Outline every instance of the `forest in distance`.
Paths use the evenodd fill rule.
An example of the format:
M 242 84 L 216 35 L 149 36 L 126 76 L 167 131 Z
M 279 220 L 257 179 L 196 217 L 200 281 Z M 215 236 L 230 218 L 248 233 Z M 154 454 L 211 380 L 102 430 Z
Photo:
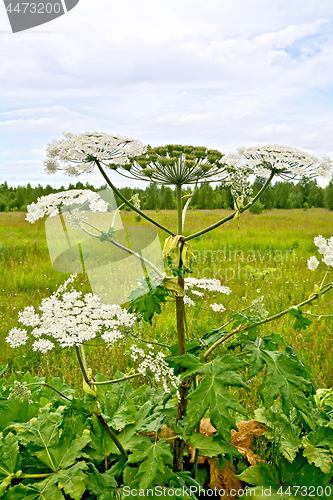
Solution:
M 319 186 L 316 180 L 305 179 L 297 183 L 281 181 L 270 186 L 258 202 L 252 207 L 252 211 L 259 213 L 265 209 L 269 210 L 274 208 L 281 209 L 289 209 L 300 208 L 307 209 L 313 207 L 318 208 L 322 207 L 333 211 L 333 184 L 332 180 L 326 187 Z M 9 187 L 6 181 L 0 184 L 0 212 L 17 211 L 26 211 L 29 204 L 36 202 L 39 197 L 69 189 L 89 189 L 93 191 L 99 191 L 106 188 L 106 185 L 96 188 L 88 183 L 84 184 L 80 182 L 71 185 L 66 189 L 62 186 L 57 189 L 49 185 L 33 187 L 29 183 L 25 186 Z M 175 192 L 172 188 L 163 185 L 159 187 L 153 182 L 145 189 L 125 187 L 118 189 L 126 199 L 130 199 L 135 193 L 139 194 L 141 209 L 146 210 L 171 210 L 176 208 L 176 197 Z M 194 209 L 233 209 L 233 201 L 230 188 L 220 184 L 213 187 L 207 183 L 202 183 L 197 189 L 193 197 L 190 207 Z M 254 195 L 258 192 L 264 182 L 263 178 L 256 178 L 252 186 Z M 184 192 L 184 196 L 191 193 L 193 188 L 187 188 Z M 116 197 L 116 202 L 120 205 L 120 200 Z

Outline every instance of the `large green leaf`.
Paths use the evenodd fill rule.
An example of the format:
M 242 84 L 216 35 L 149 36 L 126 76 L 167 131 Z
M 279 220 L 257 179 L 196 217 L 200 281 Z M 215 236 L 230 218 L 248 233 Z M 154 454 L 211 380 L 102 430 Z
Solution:
M 88 474 L 85 480 L 87 490 L 97 496 L 97 500 L 113 500 L 116 498 L 117 482 L 113 474 L 113 471 L 108 471 L 102 474 L 97 470 L 93 464 L 91 464 L 92 472 Z
M 27 422 L 38 413 L 39 409 L 39 404 L 30 404 L 27 400 L 23 401 L 17 400 L 6 400 L 3 405 L 0 405 L 0 431 L 4 430 L 8 426 L 13 423 L 21 422 L 23 423 Z
M 317 491 L 317 487 L 325 487 L 329 484 L 332 474 L 327 475 L 322 473 L 319 469 L 314 466 L 309 464 L 300 453 L 291 465 L 286 459 L 281 459 L 277 468 L 270 464 L 266 463 L 260 463 L 245 470 L 238 476 L 241 480 L 254 486 L 254 497 L 258 500 L 287 500 L 291 498 L 311 498 L 317 500 L 325 498 L 330 498 L 322 495 L 320 488 Z M 309 493 L 307 497 L 305 493 Z M 297 486 L 300 487 L 297 491 Z
M 132 448 L 133 453 L 129 457 L 129 463 L 142 462 L 139 467 L 137 473 L 134 478 L 135 484 L 137 481 L 139 488 L 146 489 L 154 484 L 158 472 L 163 474 L 165 470 L 165 466 L 167 463 L 172 464 L 172 456 L 170 444 L 164 439 L 152 442 L 146 437 L 143 435 L 141 441 Z
M 262 408 L 258 408 L 254 413 L 257 421 L 266 425 L 269 429 L 264 434 L 269 440 L 273 441 L 275 445 L 286 459 L 290 462 L 293 462 L 301 445 L 300 435 L 302 431 L 302 427 L 297 423 L 297 410 L 293 409 L 287 417 L 283 412 L 280 405 L 273 405 L 270 409 Z
M 65 493 L 75 500 L 80 500 L 82 496 L 86 489 L 85 483 L 86 475 L 83 471 L 88 469 L 88 463 L 78 461 L 77 463 L 68 469 L 64 470 L 60 470 L 54 477 L 54 481 L 57 483 L 59 488 L 63 489 Z
M 302 438 L 302 444 L 304 447 L 303 454 L 307 459 L 310 464 L 314 464 L 315 466 L 320 468 L 323 473 L 329 474 L 331 470 L 331 465 L 333 461 L 333 429 L 329 427 L 318 427 L 317 429 Z
M 50 412 L 48 407 L 44 407 L 40 412 L 37 418 L 33 418 L 29 423 L 17 424 L 11 426 L 16 430 L 18 438 L 31 454 L 37 457 L 39 461 L 46 465 L 49 469 L 55 472 L 69 467 L 74 464 L 76 460 L 82 456 L 82 449 L 89 443 L 91 439 L 89 431 L 85 430 L 81 437 L 73 438 L 72 433 L 63 432 L 60 428 L 63 421 L 63 408 L 59 408 L 56 412 Z
M 295 357 L 283 352 L 264 349 L 260 340 L 253 342 L 250 341 L 246 342 L 246 349 L 251 352 L 252 358 L 250 365 L 250 369 L 249 376 L 255 375 L 266 364 L 267 370 L 264 381 L 259 390 L 260 395 L 263 402 L 266 407 L 271 407 L 278 396 L 282 395 L 282 407 L 284 412 L 288 415 L 292 405 L 307 414 L 310 408 L 304 391 L 313 392 L 313 387 L 310 375 L 304 366 L 302 362 Z
M 19 470 L 21 460 L 19 454 L 19 444 L 17 438 L 10 432 L 4 439 L 2 435 L 0 435 L 0 481 L 9 476 L 15 473 Z
M 146 321 L 152 324 L 152 317 L 156 314 L 161 314 L 161 304 L 166 302 L 166 298 L 168 297 L 169 293 L 163 286 L 158 286 L 150 290 L 146 294 L 142 295 L 142 289 L 137 289 L 132 292 L 129 298 L 131 299 L 130 304 L 128 311 L 139 315 L 139 319 L 141 317 Z
M 195 372 L 199 374 L 204 374 L 205 378 L 198 386 L 195 390 L 188 395 L 189 402 L 187 412 L 187 417 L 191 428 L 196 427 L 208 409 L 210 409 L 210 414 L 211 422 L 218 431 L 224 441 L 230 442 L 230 433 L 231 429 L 237 429 L 234 418 L 230 415 L 229 409 L 246 415 L 247 411 L 239 403 L 228 389 L 228 386 L 243 387 L 248 389 L 248 387 L 243 381 L 240 375 L 234 372 L 247 364 L 230 353 L 222 358 L 219 357 L 199 368 Z
M 31 486 L 26 486 L 21 483 L 8 490 L 2 500 L 65 500 L 65 498 L 60 490 L 55 483 L 52 476 L 41 482 L 36 482 Z
M 216 457 L 221 454 L 230 454 L 234 456 L 243 456 L 238 452 L 237 448 L 229 443 L 223 443 L 219 437 L 208 436 L 204 436 L 200 433 L 196 433 L 189 436 L 188 440 L 192 446 L 198 449 L 199 454 L 208 457 Z

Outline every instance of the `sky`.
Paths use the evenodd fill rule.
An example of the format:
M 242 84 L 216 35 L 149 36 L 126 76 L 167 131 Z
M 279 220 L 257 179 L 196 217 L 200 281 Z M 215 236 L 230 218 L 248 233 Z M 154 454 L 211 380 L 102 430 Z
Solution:
M 81 180 L 98 186 L 104 183 L 97 171 L 73 179 L 62 174 L 48 175 L 44 172 L 43 162 L 47 143 L 62 136 L 62 132 L 78 133 L 96 131 L 124 135 L 154 146 L 169 144 L 189 144 L 219 149 L 223 153 L 233 152 L 237 147 L 261 144 L 280 144 L 302 149 L 319 156 L 326 155 L 333 157 L 333 2 L 329 0 L 144 0 L 82 0 L 68 13 L 44 25 L 12 34 L 4 3 L 0 1 L 0 184 L 6 180 L 10 186 L 48 184 L 57 187 Z M 112 172 L 109 177 L 119 186 L 143 186 L 136 181 L 131 182 Z

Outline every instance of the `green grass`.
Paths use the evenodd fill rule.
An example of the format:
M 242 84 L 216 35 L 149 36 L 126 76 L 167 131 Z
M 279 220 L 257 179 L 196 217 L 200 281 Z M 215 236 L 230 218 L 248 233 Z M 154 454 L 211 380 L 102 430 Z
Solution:
M 244 213 L 239 222 L 239 229 L 232 221 L 190 243 L 198 259 L 193 266 L 193 276 L 199 278 L 216 278 L 231 288 L 233 292 L 229 296 L 217 297 L 213 301 L 222 302 L 228 311 L 216 314 L 203 300 L 198 300 L 196 306 L 187 310 L 190 337 L 198 337 L 207 331 L 224 323 L 228 313 L 247 306 L 257 296 L 265 295 L 265 308 L 272 314 L 304 300 L 312 293 L 314 284 L 320 282 L 322 274 L 308 271 L 306 261 L 312 255 L 317 255 L 312 239 L 321 233 L 324 237 L 332 237 L 333 213 L 323 209 L 306 210 L 272 210 L 259 215 Z M 34 352 L 25 346 L 13 350 L 4 340 L 11 327 L 18 326 L 18 312 L 28 305 L 38 306 L 43 298 L 49 296 L 68 276 L 53 269 L 49 258 L 43 220 L 32 225 L 25 221 L 25 213 L 0 213 L 0 364 L 7 364 L 11 373 L 21 373 L 28 371 L 35 375 L 50 377 L 58 376 L 71 385 L 78 386 L 81 382 L 73 351 L 58 349 L 45 355 Z M 289 315 L 262 327 L 261 334 L 277 333 L 283 337 L 285 344 L 292 344 L 312 374 L 316 387 L 331 387 L 333 383 L 332 327 L 333 319 L 314 321 L 307 330 L 293 331 L 293 318 Z M 94 372 L 102 372 L 111 377 L 117 370 L 128 371 L 127 345 L 119 345 L 111 349 L 93 346 L 88 348 L 88 361 Z M 140 322 L 136 333 L 147 339 L 155 337 L 158 341 L 176 344 L 174 303 L 170 302 L 164 308 L 163 314 L 153 319 L 153 336 L 149 325 Z M 189 234 L 213 223 L 229 212 L 225 210 L 189 210 L 185 232 Z M 306 308 L 317 314 L 330 314 L 333 309 L 333 294 L 327 294 L 321 301 Z M 176 225 L 176 211 L 153 212 L 149 214 L 162 224 L 174 229 Z M 261 270 L 275 268 L 264 279 L 254 280 L 246 265 Z M 133 212 L 122 212 L 124 225 L 149 225 L 143 220 L 136 222 Z M 77 283 L 85 291 L 90 291 L 89 284 L 82 275 L 78 275 Z M 159 231 L 162 247 L 165 236 Z M 259 401 L 251 401 L 252 408 Z

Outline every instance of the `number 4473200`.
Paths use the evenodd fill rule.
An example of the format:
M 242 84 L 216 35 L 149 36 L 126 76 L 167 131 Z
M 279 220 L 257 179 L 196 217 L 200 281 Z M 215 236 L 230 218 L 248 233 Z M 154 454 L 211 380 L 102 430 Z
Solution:
M 51 4 L 53 3 L 39 3 L 25 2 L 27 3 L 15 4 L 9 3 L 6 8 L 7 12 L 12 13 L 33 13 L 31 14 L 38 13 L 47 13 L 49 14 L 53 12 L 56 14 L 59 14 L 61 9 L 61 4 L 59 3 Z

